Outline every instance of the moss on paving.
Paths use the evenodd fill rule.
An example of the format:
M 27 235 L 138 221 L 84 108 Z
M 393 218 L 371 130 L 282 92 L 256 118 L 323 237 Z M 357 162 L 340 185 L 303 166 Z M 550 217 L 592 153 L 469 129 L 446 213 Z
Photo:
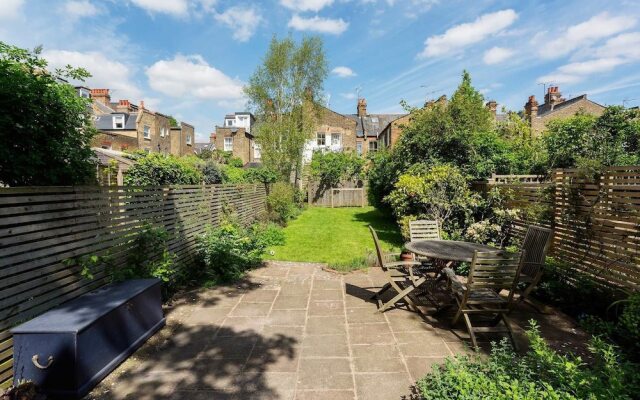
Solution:
M 403 241 L 395 222 L 389 217 L 372 207 L 354 208 L 331 208 L 311 207 L 306 210 L 295 220 L 290 222 L 284 230 L 286 241 L 283 246 L 272 247 L 273 254 L 267 255 L 269 259 L 287 261 L 323 262 L 339 270 L 351 270 L 365 266 L 356 260 L 366 260 L 374 251 L 374 244 L 367 226 L 372 225 L 377 232 L 384 250 L 398 250 L 402 247 Z

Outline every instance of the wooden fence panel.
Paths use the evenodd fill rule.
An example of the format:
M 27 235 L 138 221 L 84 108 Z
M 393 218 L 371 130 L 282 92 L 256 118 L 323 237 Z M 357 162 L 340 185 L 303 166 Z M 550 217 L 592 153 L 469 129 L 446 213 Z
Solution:
M 486 183 L 488 189 L 496 187 L 510 191 L 513 198 L 508 204 L 512 207 L 526 210 L 537 209 L 547 213 L 533 212 L 523 214 L 531 218 L 516 221 L 516 235 L 522 235 L 528 224 L 533 223 L 554 228 L 554 237 L 551 254 L 559 260 L 567 263 L 570 267 L 568 274 L 579 273 L 602 285 L 639 290 L 640 284 L 640 166 L 616 166 L 606 168 L 600 176 L 586 176 L 578 169 L 559 169 L 554 171 L 549 180 L 533 176 L 495 176 Z
M 363 207 L 368 205 L 366 182 L 361 181 L 357 182 L 349 181 L 342 181 L 339 186 L 332 188 L 321 187 L 320 182 L 309 182 L 308 187 L 308 201 L 310 205 L 325 207 Z
M 193 262 L 196 236 L 204 231 L 207 226 L 218 224 L 223 212 L 227 210 L 236 214 L 241 222 L 248 223 L 265 211 L 265 188 L 261 185 L 205 185 L 170 187 L 40 187 L 0 188 L 0 384 L 9 384 L 12 376 L 12 341 L 9 329 L 52 308 L 109 282 L 109 278 L 103 270 L 99 270 L 91 281 L 81 277 L 79 266 L 71 266 L 64 262 L 84 255 L 109 254 L 116 266 L 124 265 L 135 238 L 147 223 L 164 228 L 169 234 L 168 248 L 177 256 L 176 262 L 189 265 Z

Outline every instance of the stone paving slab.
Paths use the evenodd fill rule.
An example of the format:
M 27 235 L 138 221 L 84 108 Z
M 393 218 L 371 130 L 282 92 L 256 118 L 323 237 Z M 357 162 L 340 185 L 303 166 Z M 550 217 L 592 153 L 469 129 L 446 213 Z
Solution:
M 369 298 L 386 281 L 379 269 L 342 275 L 324 271 L 322 264 L 283 263 L 273 262 L 262 268 L 250 272 L 247 278 L 235 284 L 187 293 L 166 309 L 168 324 L 97 387 L 88 397 L 98 399 L 327 399 L 393 399 L 410 398 L 413 384 L 447 356 L 468 351 L 464 343 L 469 337 L 462 329 L 450 330 L 447 324 L 404 309 L 393 309 L 383 314 L 376 313 L 377 307 Z

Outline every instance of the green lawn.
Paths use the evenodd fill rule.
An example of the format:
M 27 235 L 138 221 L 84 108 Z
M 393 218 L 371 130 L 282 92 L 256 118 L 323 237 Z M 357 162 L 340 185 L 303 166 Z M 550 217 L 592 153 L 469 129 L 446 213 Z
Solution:
M 296 220 L 290 222 L 284 230 L 286 241 L 285 245 L 271 248 L 274 254 L 268 256 L 269 259 L 289 261 L 327 262 L 331 265 L 341 265 L 345 266 L 356 263 L 366 257 L 368 252 L 374 253 L 374 243 L 367 226 L 372 225 L 377 232 L 382 245 L 385 250 L 394 249 L 399 250 L 402 246 L 403 242 L 396 224 L 393 220 L 372 207 L 356 208 L 332 208 L 311 207 L 303 212 Z

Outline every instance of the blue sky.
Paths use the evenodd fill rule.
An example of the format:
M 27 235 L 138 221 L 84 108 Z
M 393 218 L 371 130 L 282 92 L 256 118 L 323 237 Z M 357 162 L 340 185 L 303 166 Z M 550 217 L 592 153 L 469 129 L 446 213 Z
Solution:
M 205 141 L 216 124 L 220 124 L 225 113 L 244 109 L 242 86 L 260 62 L 272 36 L 319 34 L 324 40 L 331 73 L 324 86 L 331 108 L 343 113 L 355 113 L 357 91 L 367 99 L 369 112 L 398 112 L 400 99 L 419 106 L 428 98 L 451 93 L 459 81 L 462 69 L 470 70 L 474 84 L 487 97 L 512 110 L 521 110 L 529 94 L 542 98 L 542 83 L 556 83 L 566 97 L 587 93 L 592 100 L 605 104 L 640 105 L 640 2 L 573 0 L 554 1 L 458 0 L 146 0 L 0 0 L 0 40 L 26 48 L 44 45 L 44 56 L 54 65 L 70 64 L 87 68 L 94 76 L 88 82 L 89 87 L 113 89 L 112 99 L 144 100 L 148 107 L 194 124 L 199 141 Z

